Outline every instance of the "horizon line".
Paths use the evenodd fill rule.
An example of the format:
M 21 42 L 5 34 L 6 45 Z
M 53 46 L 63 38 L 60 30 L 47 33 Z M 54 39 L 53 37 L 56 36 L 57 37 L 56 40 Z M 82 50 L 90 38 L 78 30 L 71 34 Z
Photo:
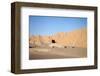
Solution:
M 64 32 L 66 31 L 56 32 L 52 34 L 50 34 L 46 35 L 48 34 L 44 35 L 39 35 L 41 34 L 34 35 L 30 35 L 33 36 L 50 36 L 54 35 L 58 33 L 67 33 L 72 32 L 78 30 L 86 29 L 88 27 L 81 27 L 83 28 L 76 29 L 69 31 L 68 31 Z M 29 36 L 29 37 L 30 37 L 30 36 Z

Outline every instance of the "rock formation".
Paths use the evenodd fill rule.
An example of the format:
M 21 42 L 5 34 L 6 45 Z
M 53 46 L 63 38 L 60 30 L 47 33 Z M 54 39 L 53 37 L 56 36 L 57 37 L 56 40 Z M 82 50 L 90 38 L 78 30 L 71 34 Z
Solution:
M 52 42 L 59 44 L 60 45 L 67 46 L 65 47 L 71 46 L 78 47 L 87 48 L 87 29 L 86 28 L 82 28 L 82 29 L 75 30 L 70 32 L 59 32 L 54 34 L 50 36 L 31 36 L 29 39 L 29 43 L 33 44 L 32 43 L 39 44 L 46 43 L 44 44 L 52 43 L 54 43 Z

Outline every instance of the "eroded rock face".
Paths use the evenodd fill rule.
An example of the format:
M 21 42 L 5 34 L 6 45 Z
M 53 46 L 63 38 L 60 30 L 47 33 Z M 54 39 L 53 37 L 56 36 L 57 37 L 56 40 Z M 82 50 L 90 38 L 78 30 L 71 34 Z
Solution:
M 29 39 L 29 43 L 32 44 L 36 45 L 34 44 L 39 45 L 48 44 L 46 45 L 51 44 L 54 43 L 51 41 L 53 41 L 58 45 L 64 46 L 67 47 L 71 46 L 76 47 L 88 48 L 87 47 L 87 29 L 85 28 L 82 29 L 69 32 L 62 32 L 56 33 L 50 36 L 31 36 Z

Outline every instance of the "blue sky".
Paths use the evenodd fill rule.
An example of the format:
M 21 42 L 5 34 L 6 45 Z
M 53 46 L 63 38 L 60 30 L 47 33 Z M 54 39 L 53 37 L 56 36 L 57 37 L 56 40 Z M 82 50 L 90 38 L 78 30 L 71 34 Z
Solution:
M 79 29 L 87 27 L 87 18 L 83 18 L 73 17 L 63 17 L 49 16 L 29 16 L 29 34 L 32 35 L 51 35 L 58 32 L 67 32 Z

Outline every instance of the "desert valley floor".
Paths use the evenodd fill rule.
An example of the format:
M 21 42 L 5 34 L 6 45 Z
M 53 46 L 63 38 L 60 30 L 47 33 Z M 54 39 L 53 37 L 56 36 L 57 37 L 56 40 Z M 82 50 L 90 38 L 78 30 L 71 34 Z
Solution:
M 30 60 L 35 59 L 51 59 L 64 58 L 82 58 L 87 57 L 87 49 L 85 48 L 76 48 L 78 47 L 72 48 L 52 48 L 46 47 L 48 48 L 29 48 L 29 58 Z

